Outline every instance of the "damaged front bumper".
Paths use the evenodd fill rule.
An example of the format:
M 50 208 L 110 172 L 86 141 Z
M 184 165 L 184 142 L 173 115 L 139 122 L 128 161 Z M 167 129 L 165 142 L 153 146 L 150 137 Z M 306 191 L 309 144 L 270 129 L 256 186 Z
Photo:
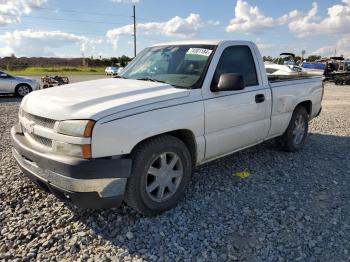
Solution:
M 102 209 L 105 208 L 116 207 L 121 204 L 126 186 L 127 179 L 130 175 L 131 169 L 131 160 L 122 158 L 117 159 L 111 158 L 94 159 L 88 160 L 71 157 L 52 154 L 45 152 L 40 152 L 31 148 L 24 135 L 17 131 L 19 130 L 16 126 L 11 129 L 11 135 L 13 146 L 13 155 L 24 174 L 28 177 L 41 188 L 48 192 L 52 193 L 59 198 L 72 203 L 77 206 L 84 208 Z

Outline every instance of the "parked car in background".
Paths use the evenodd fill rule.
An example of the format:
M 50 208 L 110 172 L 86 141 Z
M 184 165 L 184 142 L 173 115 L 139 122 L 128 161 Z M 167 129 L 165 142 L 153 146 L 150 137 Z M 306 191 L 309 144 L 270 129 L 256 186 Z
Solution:
M 118 76 L 124 69 L 124 67 L 119 67 L 117 72 Z
M 288 79 L 267 76 L 262 57 L 255 43 L 244 41 L 192 41 L 156 45 L 146 48 L 124 69 L 119 77 L 72 84 L 33 93 L 23 99 L 20 107 L 19 122 L 12 128 L 13 154 L 23 172 L 45 190 L 76 205 L 87 208 L 104 208 L 118 206 L 123 200 L 139 212 L 148 215 L 157 214 L 173 207 L 184 194 L 194 167 L 273 138 L 277 140 L 279 146 L 286 151 L 295 152 L 303 148 L 307 139 L 309 121 L 319 115 L 324 89 L 321 77 L 299 76 Z
M 26 95 L 35 90 L 41 89 L 40 88 L 40 83 L 35 80 L 10 75 L 4 72 L 0 72 L 0 94 L 15 94 L 18 96 L 22 97 Z
M 118 72 L 118 67 L 107 67 L 105 70 L 106 75 L 116 75 Z

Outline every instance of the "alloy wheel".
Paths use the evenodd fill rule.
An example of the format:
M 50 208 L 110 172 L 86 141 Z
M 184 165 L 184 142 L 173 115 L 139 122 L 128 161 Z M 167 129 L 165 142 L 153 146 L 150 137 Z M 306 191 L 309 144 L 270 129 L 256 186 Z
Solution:
M 22 85 L 23 86 L 19 86 L 18 89 L 18 93 L 20 96 L 24 96 L 28 94 L 29 92 L 30 94 L 30 90 L 28 86 Z
M 172 152 L 166 152 L 162 153 L 155 157 L 150 166 L 147 173 L 146 187 L 146 191 L 149 197 L 154 201 L 159 202 L 163 202 L 165 201 L 175 194 L 181 182 L 184 173 L 183 166 L 182 162 L 180 158 L 176 153 Z
M 295 145 L 299 145 L 302 141 L 304 137 L 306 129 L 305 120 L 302 115 L 300 115 L 295 119 L 294 126 L 295 126 L 293 132 L 292 131 L 293 137 L 293 141 Z

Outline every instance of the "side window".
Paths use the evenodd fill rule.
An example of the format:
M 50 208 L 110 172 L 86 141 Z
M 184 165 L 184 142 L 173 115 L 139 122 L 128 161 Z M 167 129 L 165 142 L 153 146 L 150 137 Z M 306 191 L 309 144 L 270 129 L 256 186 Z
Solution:
M 212 86 L 217 86 L 221 74 L 226 73 L 237 73 L 242 75 L 244 82 L 246 87 L 251 86 L 258 85 L 258 79 L 255 65 L 253 57 L 250 48 L 247 46 L 232 46 L 225 49 L 221 56 L 214 75 L 212 82 Z
M 9 76 L 5 73 L 0 71 L 0 78 L 6 78 Z

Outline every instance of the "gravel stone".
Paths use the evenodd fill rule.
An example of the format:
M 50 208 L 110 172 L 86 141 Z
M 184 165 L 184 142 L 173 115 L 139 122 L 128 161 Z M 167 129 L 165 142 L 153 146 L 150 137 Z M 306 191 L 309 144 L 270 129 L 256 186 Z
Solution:
M 310 123 L 310 133 L 306 147 L 298 153 L 287 153 L 278 151 L 271 140 L 262 144 L 204 165 L 194 170 L 191 182 L 184 198 L 176 208 L 156 217 L 143 217 L 125 205 L 117 209 L 97 211 L 85 210 L 63 203 L 53 196 L 42 191 L 22 175 L 11 155 L 10 128 L 18 121 L 17 115 L 20 98 L 0 95 L 0 261 L 193 261 L 350 261 L 350 86 L 338 86 L 326 84 L 322 114 Z M 232 176 L 233 173 L 247 171 L 252 175 L 245 179 Z
M 134 236 L 132 232 L 131 233 L 130 231 L 126 233 L 126 237 L 130 240 L 133 239 Z

